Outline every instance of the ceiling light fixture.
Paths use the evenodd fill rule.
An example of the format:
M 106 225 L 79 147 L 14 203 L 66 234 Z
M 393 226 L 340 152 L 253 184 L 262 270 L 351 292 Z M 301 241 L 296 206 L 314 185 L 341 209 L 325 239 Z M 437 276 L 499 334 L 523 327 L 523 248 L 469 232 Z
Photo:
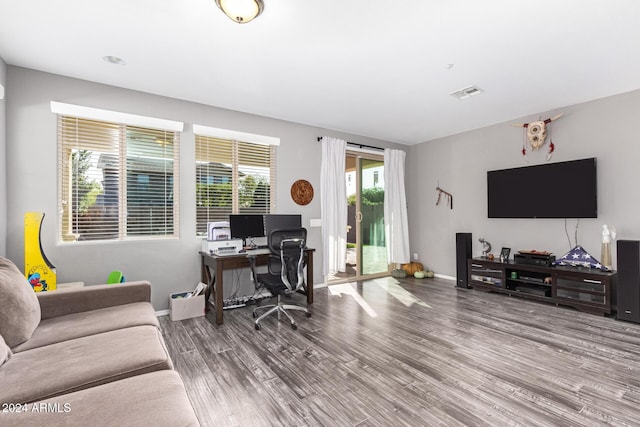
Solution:
M 238 23 L 246 23 L 251 21 L 261 14 L 264 8 L 264 4 L 262 0 L 215 0 L 216 4 L 229 18 Z
M 122 65 L 120 66 L 126 65 L 125 61 L 122 59 L 118 57 L 114 56 L 103 56 L 102 59 L 106 62 L 116 65 Z

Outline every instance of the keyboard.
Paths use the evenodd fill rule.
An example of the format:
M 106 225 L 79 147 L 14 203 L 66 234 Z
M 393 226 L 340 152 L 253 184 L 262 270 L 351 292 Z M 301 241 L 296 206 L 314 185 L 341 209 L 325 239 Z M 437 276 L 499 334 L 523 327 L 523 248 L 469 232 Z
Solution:
M 213 255 L 218 256 L 223 256 L 221 257 L 228 256 L 232 256 L 239 255 L 239 252 L 237 251 L 224 251 L 220 252 L 217 252 L 213 253 Z
M 250 249 L 246 250 L 246 254 L 249 255 L 258 255 L 269 254 L 272 252 L 267 248 L 258 248 L 256 249 Z

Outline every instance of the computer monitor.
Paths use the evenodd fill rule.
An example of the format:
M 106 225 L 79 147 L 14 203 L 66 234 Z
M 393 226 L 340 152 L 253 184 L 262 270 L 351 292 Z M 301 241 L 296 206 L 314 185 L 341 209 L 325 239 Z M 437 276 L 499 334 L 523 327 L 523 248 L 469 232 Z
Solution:
M 272 230 L 278 229 L 291 228 L 298 228 L 302 227 L 301 215 L 297 214 L 268 214 L 264 216 L 265 234 L 267 237 Z
M 247 240 L 258 237 L 265 237 L 264 223 L 264 219 L 263 215 L 251 215 L 233 214 L 229 216 L 229 223 L 232 238 L 243 239 L 245 242 L 245 246 L 249 246 Z

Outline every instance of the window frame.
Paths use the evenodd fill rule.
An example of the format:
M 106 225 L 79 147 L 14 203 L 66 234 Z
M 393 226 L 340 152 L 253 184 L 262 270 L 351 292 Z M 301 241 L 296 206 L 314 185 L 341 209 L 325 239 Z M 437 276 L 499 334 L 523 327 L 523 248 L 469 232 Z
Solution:
M 114 243 L 119 242 L 179 238 L 180 222 L 179 210 L 180 166 L 180 133 L 183 123 L 67 104 L 51 102 L 52 112 L 57 114 L 57 198 L 58 218 L 56 234 L 58 244 Z M 73 215 L 79 216 L 78 211 L 73 212 L 72 198 L 78 195 L 70 188 L 73 176 L 72 152 L 89 151 L 94 155 L 105 154 L 98 149 L 101 144 L 116 144 L 111 147 L 117 147 L 117 219 L 109 224 L 108 217 L 101 218 L 106 226 L 103 231 L 111 233 L 113 237 L 103 238 L 91 238 L 91 232 L 85 233 L 86 240 L 82 240 L 81 235 L 73 222 Z M 137 206 L 150 208 L 159 195 L 165 199 L 160 208 L 164 211 L 164 220 L 136 226 L 134 218 L 127 209 L 127 205 L 135 194 L 129 194 L 127 181 L 136 178 L 140 174 L 149 173 L 165 181 L 164 186 L 155 186 L 147 193 L 136 196 L 143 202 Z M 133 159 L 144 158 L 145 154 L 151 155 L 157 151 L 156 147 L 145 142 L 141 144 L 143 152 L 132 155 L 130 134 L 136 131 L 148 135 L 163 134 L 166 141 L 170 139 L 172 148 L 160 159 L 166 170 L 154 174 L 143 169 L 138 170 Z M 118 129 L 118 136 L 112 135 L 94 142 L 86 135 L 80 135 L 76 132 L 75 141 L 67 139 L 65 120 L 76 120 L 76 131 L 80 121 L 91 121 L 96 123 L 84 124 L 90 129 Z M 104 178 L 100 183 L 103 199 L 105 193 Z M 165 227 L 165 231 L 159 233 L 153 229 Z M 117 221 L 117 236 L 113 226 Z M 171 164 L 170 169 L 166 169 L 167 163 Z M 171 196 L 167 199 L 167 190 Z M 170 210 L 172 217 L 168 218 Z M 149 203 L 144 202 L 145 197 Z
M 224 163 L 217 160 L 215 162 L 231 169 L 231 208 L 227 214 L 245 213 L 240 206 L 239 183 L 240 183 L 239 170 L 242 166 L 239 153 L 244 150 L 250 150 L 252 146 L 269 146 L 268 158 L 269 182 L 269 203 L 265 212 L 257 213 L 266 214 L 272 213 L 276 210 L 277 178 L 277 147 L 279 143 L 279 138 L 277 138 L 194 125 L 195 142 L 195 177 L 196 193 L 198 192 L 198 184 L 201 184 L 202 177 L 198 169 L 200 163 L 205 162 L 198 157 L 210 149 L 203 149 L 199 144 L 214 144 L 218 142 L 230 145 L 231 152 L 227 154 L 230 163 Z M 217 217 L 206 214 L 206 222 L 200 219 L 201 215 L 198 195 L 196 194 L 196 215 L 195 221 L 197 237 L 206 237 L 207 223 L 228 220 L 225 214 Z M 212 155 L 208 151 L 207 156 Z M 206 180 L 209 182 L 209 175 Z

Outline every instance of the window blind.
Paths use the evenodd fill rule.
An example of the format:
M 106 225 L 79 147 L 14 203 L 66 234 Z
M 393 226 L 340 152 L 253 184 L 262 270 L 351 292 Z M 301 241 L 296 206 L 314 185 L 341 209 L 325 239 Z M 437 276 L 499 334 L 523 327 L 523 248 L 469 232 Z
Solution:
M 59 241 L 101 240 L 121 240 L 135 238 L 162 237 L 172 237 L 177 235 L 178 226 L 179 150 L 179 132 L 170 131 L 63 115 L 58 115 L 58 165 Z
M 268 214 L 274 209 L 276 176 L 275 145 L 249 143 L 200 135 L 196 135 L 196 222 L 198 235 L 206 235 L 207 222 L 226 221 L 230 214 Z

